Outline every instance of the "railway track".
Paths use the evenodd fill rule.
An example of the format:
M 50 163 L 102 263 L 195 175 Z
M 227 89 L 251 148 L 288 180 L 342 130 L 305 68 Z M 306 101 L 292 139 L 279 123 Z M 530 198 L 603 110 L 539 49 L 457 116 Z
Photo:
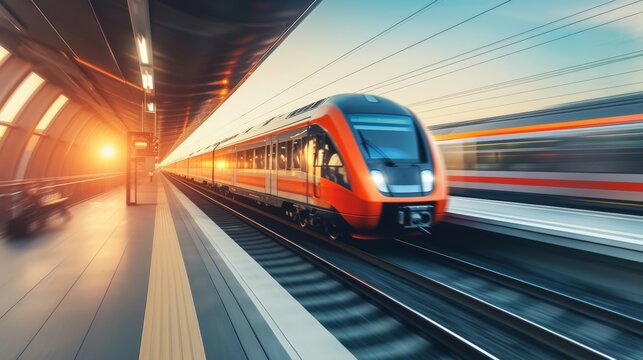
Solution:
M 442 281 L 424 275 L 405 266 L 394 259 L 344 243 L 328 241 L 325 237 L 312 231 L 305 231 L 305 235 L 315 241 L 293 241 L 283 234 L 283 230 L 275 230 L 241 213 L 249 210 L 261 215 L 262 220 L 269 217 L 270 222 L 294 226 L 284 219 L 254 208 L 246 204 L 217 195 L 207 188 L 175 177 L 185 185 L 216 204 L 226 209 L 303 257 L 339 277 L 368 297 L 376 299 L 379 303 L 431 337 L 437 338 L 448 347 L 462 350 L 459 355 L 466 357 L 507 357 L 502 349 L 511 343 L 524 348 L 514 353 L 535 357 L 550 356 L 554 357 L 562 355 L 574 358 L 615 358 L 622 354 L 611 354 L 605 353 L 541 324 L 509 311 L 504 308 Z M 347 269 L 346 262 L 334 261 L 333 256 L 319 256 L 317 249 L 334 248 L 335 258 L 349 256 L 368 264 L 377 271 L 384 271 L 406 286 L 405 300 L 400 300 L 399 292 L 392 291 L 391 287 L 381 286 L 376 281 L 371 281 L 375 276 L 354 273 Z M 568 308 L 574 306 L 570 299 L 561 294 L 562 300 L 552 295 L 544 295 L 546 289 L 535 290 L 527 283 L 487 271 L 480 275 L 487 278 L 493 277 L 495 284 L 529 293 L 542 292 L 538 298 L 551 302 L 561 301 L 561 306 Z M 431 299 L 437 299 L 432 303 L 437 304 L 446 299 L 452 305 L 449 311 L 470 318 L 460 323 L 469 323 L 467 328 L 445 318 L 445 314 L 432 312 L 424 305 L 415 306 L 422 298 L 426 304 Z M 479 270 L 474 265 L 447 258 L 424 248 L 396 239 L 400 247 L 422 252 L 424 258 L 437 257 L 455 267 L 472 274 Z M 618 323 L 617 319 L 586 304 L 588 309 L 585 315 L 602 322 Z M 623 331 L 631 332 L 635 322 L 629 324 Z M 337 250 L 342 252 L 343 256 L 337 256 Z M 480 331 L 486 332 L 485 336 L 480 336 Z M 538 353 L 543 344 L 543 353 Z M 416 300 L 407 301 L 411 296 Z
M 408 353 L 391 356 L 391 352 L 402 350 L 406 347 L 447 353 L 446 357 L 473 359 L 485 358 L 496 359 L 495 357 L 427 317 L 410 308 L 356 276 L 336 266 L 302 247 L 295 242 L 254 220 L 225 203 L 237 203 L 226 198 L 221 198 L 200 186 L 176 177 L 170 177 L 199 196 L 217 207 L 208 215 L 215 216 L 218 225 L 272 275 L 324 325 L 334 334 L 339 333 L 338 339 L 359 357 L 372 358 L 373 352 L 366 347 L 375 345 L 379 349 L 383 348 L 390 358 L 434 358 L 431 354 L 420 356 Z M 345 323 L 337 318 L 336 311 L 328 312 L 324 308 L 328 304 L 318 302 L 321 288 L 323 297 L 333 297 L 346 305 L 353 307 L 351 294 L 347 294 L 329 282 L 333 281 L 315 274 L 306 265 L 311 263 L 371 301 L 375 300 L 377 304 L 393 314 L 395 318 L 421 333 L 423 337 L 437 340 L 444 349 L 432 345 L 422 346 L 413 334 L 403 333 L 399 326 L 391 328 L 390 320 L 386 327 L 400 338 L 403 346 L 391 346 L 387 349 L 381 344 L 392 341 L 368 333 L 358 335 L 369 339 L 355 339 L 355 332 L 347 333 Z M 388 323 L 384 315 L 372 313 L 378 311 L 375 307 L 361 304 L 359 310 L 349 309 L 357 315 L 351 326 L 365 319 L 380 324 Z M 352 316 L 349 312 L 342 316 Z M 363 328 L 356 333 L 363 333 Z M 380 342 L 373 345 L 373 340 Z
M 643 338 L 643 320 L 607 307 L 598 305 L 582 299 L 527 281 L 465 260 L 460 258 L 439 252 L 399 238 L 394 238 L 397 245 L 407 247 L 409 251 L 420 251 L 427 256 L 450 266 L 484 278 L 507 287 L 529 294 L 540 299 L 561 305 L 567 308 L 611 325 L 634 334 Z

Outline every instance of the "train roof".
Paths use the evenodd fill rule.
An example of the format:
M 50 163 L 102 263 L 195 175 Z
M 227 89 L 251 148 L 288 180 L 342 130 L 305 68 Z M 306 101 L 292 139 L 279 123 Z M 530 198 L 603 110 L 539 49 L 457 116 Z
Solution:
M 431 126 L 429 128 L 436 135 L 456 133 L 468 131 L 474 131 L 530 125 L 553 123 L 594 118 L 640 114 L 643 104 L 643 92 L 636 92 L 623 95 L 597 98 L 583 101 L 568 103 L 534 111 L 499 116 Z
M 321 99 L 301 107 L 290 112 L 279 115 L 254 125 L 238 133 L 225 138 L 192 153 L 185 158 L 190 157 L 212 151 L 216 148 L 220 148 L 242 142 L 282 128 L 306 121 L 314 117 L 314 113 L 319 110 L 322 105 L 329 103 L 335 105 L 345 112 L 350 113 L 367 113 L 371 112 L 397 114 L 403 114 L 412 115 L 406 108 L 392 101 L 382 97 L 372 95 L 358 94 L 339 94 L 333 96 Z

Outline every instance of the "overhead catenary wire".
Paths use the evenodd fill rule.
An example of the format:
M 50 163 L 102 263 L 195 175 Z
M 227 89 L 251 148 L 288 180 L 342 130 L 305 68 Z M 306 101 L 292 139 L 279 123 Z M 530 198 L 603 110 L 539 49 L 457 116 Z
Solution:
M 461 62 L 529 40 L 618 10 L 643 1 L 638 0 L 571 22 L 507 44 L 502 44 L 507 41 L 552 25 L 579 15 L 614 3 L 619 0 L 611 0 L 587 9 L 563 17 L 476 48 L 443 60 L 404 73 L 395 77 L 384 80 L 359 90 L 363 90 L 372 88 L 379 89 L 418 77 L 430 72 Z M 412 106 L 419 106 L 420 101 L 425 104 L 438 101 L 442 101 L 480 94 L 522 84 L 529 83 L 605 65 L 612 63 L 609 57 L 605 59 L 586 63 L 494 84 L 428 99 L 423 100 L 407 105 Z M 384 94 L 399 90 L 481 65 L 502 58 L 563 39 L 643 13 L 637 12 L 608 21 L 523 48 L 441 74 L 393 89 L 379 93 Z M 428 4 L 382 31 L 363 42 L 359 45 L 312 72 L 246 112 L 239 119 L 249 114 L 305 81 L 382 36 L 391 31 L 406 19 L 411 19 L 437 2 L 437 0 Z M 236 121 L 229 124 L 239 127 L 259 119 L 302 98 L 366 69 L 397 54 L 395 52 L 353 71 L 318 88 L 289 101 L 265 113 L 240 124 Z M 475 52 L 472 56 L 418 74 L 417 72 Z M 628 57 L 618 58 L 613 61 L 622 61 L 641 56 L 640 52 L 634 52 Z M 503 45 L 481 53 L 476 53 L 480 50 L 499 44 Z M 509 0 L 496 6 L 501 6 L 510 1 Z M 401 78 L 410 74 L 414 76 Z M 553 87 L 565 86 L 561 84 Z M 399 80 L 391 83 L 391 80 Z M 472 101 L 477 102 L 485 99 Z
M 235 127 L 242 127 L 247 124 L 262 118 L 268 114 L 268 112 L 241 123 L 238 123 L 242 118 L 272 100 L 295 87 L 304 81 L 335 64 L 341 60 L 358 51 L 358 50 L 375 41 L 404 24 L 417 17 L 426 11 L 440 0 L 433 0 L 391 25 L 385 29 L 367 39 L 361 43 L 317 69 L 302 78 L 294 83 L 283 89 L 276 94 L 250 109 L 230 123 L 235 125 Z
M 601 91 L 608 90 L 630 86 L 639 85 L 643 84 L 643 81 L 639 81 L 637 82 L 633 82 L 622 84 L 605 87 L 594 89 L 561 94 L 550 96 L 538 98 L 525 100 L 511 103 L 503 103 L 503 104 L 486 107 L 467 110 L 445 114 L 437 115 L 434 118 L 444 117 L 466 113 L 470 112 L 487 110 L 502 107 L 532 102 L 576 95 L 584 94 L 588 93 Z M 424 113 L 432 110 L 424 110 L 416 113 Z
M 386 83 L 436 65 L 489 47 L 526 34 L 576 16 L 596 9 L 617 1 L 619 0 L 611 0 L 606 2 L 571 14 L 546 23 L 520 32 L 516 34 L 506 37 L 478 47 L 441 60 L 406 72 L 359 89 L 355 92 L 361 92 L 377 90 L 382 87 L 389 86 L 404 80 L 404 79 L 387 84 Z
M 574 73 L 593 69 L 614 64 L 625 61 L 637 59 L 643 56 L 643 50 L 636 51 L 609 57 L 584 63 L 527 76 L 491 84 L 486 85 L 449 94 L 443 95 L 406 104 L 406 106 L 412 107 L 461 98 L 495 91 L 512 87 L 545 80 Z
M 433 0 L 400 20 L 354 47 L 322 66 L 290 85 L 275 94 L 252 108 L 242 115 L 240 118 L 248 114 L 272 100 L 290 90 L 301 83 L 335 64 L 341 60 L 356 52 L 362 48 L 387 34 L 403 24 L 415 18 L 427 10 L 440 0 Z
M 500 55 L 472 64 L 462 67 L 428 78 L 424 79 L 392 89 L 387 90 L 378 94 L 382 95 L 408 88 L 432 80 L 448 75 L 478 66 L 503 58 L 554 42 L 598 28 L 619 21 L 641 14 L 643 11 L 633 13 L 608 21 L 601 23 L 576 31 L 548 40 Z M 450 64 L 444 65 L 438 68 L 427 71 L 413 76 L 416 77 L 466 60 L 471 58 L 466 58 Z M 619 9 L 617 8 L 580 20 L 575 23 L 599 16 Z M 638 0 L 624 6 L 628 6 L 643 1 L 643 0 Z M 476 57 L 491 52 L 491 50 L 475 56 Z
M 475 19 L 496 9 L 512 1 L 513 0 L 507 0 L 494 6 L 467 18 L 457 23 L 430 35 L 414 43 L 387 55 L 357 69 L 317 88 L 302 95 L 294 99 L 288 101 L 254 118 L 249 121 L 254 121 L 274 112 L 283 107 L 291 104 L 296 101 L 314 93 L 331 85 L 358 73 L 379 63 L 417 46 L 431 39 Z
M 440 110 L 454 107 L 467 105 L 479 102 L 498 99 L 513 96 L 534 92 L 553 89 L 561 87 L 579 84 L 599 80 L 611 78 L 625 75 L 643 72 L 643 68 L 601 76 L 559 84 L 552 85 L 543 87 L 505 94 L 484 98 L 438 107 L 416 112 L 421 113 Z

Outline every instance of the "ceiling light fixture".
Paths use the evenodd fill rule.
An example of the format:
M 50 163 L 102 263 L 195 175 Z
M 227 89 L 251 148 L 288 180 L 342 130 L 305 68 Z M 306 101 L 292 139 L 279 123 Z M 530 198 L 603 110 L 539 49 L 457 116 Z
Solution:
M 143 88 L 147 90 L 153 90 L 154 88 L 153 79 L 152 75 L 149 70 L 143 70 L 142 79 Z
M 149 59 L 148 55 L 147 44 L 144 36 L 140 35 L 139 34 L 137 41 L 137 43 L 139 51 L 139 56 L 141 63 L 145 64 L 149 64 Z

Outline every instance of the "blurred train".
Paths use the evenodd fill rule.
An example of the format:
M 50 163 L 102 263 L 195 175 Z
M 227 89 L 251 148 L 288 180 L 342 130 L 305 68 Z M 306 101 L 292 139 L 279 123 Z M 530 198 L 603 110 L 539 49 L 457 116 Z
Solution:
M 252 200 L 254 204 L 276 208 L 304 227 L 313 225 L 326 231 L 331 238 L 349 235 L 358 239 L 373 239 L 395 235 L 409 230 L 426 229 L 442 219 L 446 207 L 447 191 L 443 161 L 438 148 L 427 131 L 409 110 L 389 100 L 376 96 L 356 94 L 345 94 L 323 99 L 286 114 L 275 117 L 224 140 L 193 153 L 189 157 L 165 166 L 164 170 L 207 185 L 228 196 L 239 196 Z
M 573 103 L 538 111 L 430 127 L 445 157 L 451 194 L 457 195 L 585 208 L 633 213 L 642 213 L 643 203 L 643 92 Z

